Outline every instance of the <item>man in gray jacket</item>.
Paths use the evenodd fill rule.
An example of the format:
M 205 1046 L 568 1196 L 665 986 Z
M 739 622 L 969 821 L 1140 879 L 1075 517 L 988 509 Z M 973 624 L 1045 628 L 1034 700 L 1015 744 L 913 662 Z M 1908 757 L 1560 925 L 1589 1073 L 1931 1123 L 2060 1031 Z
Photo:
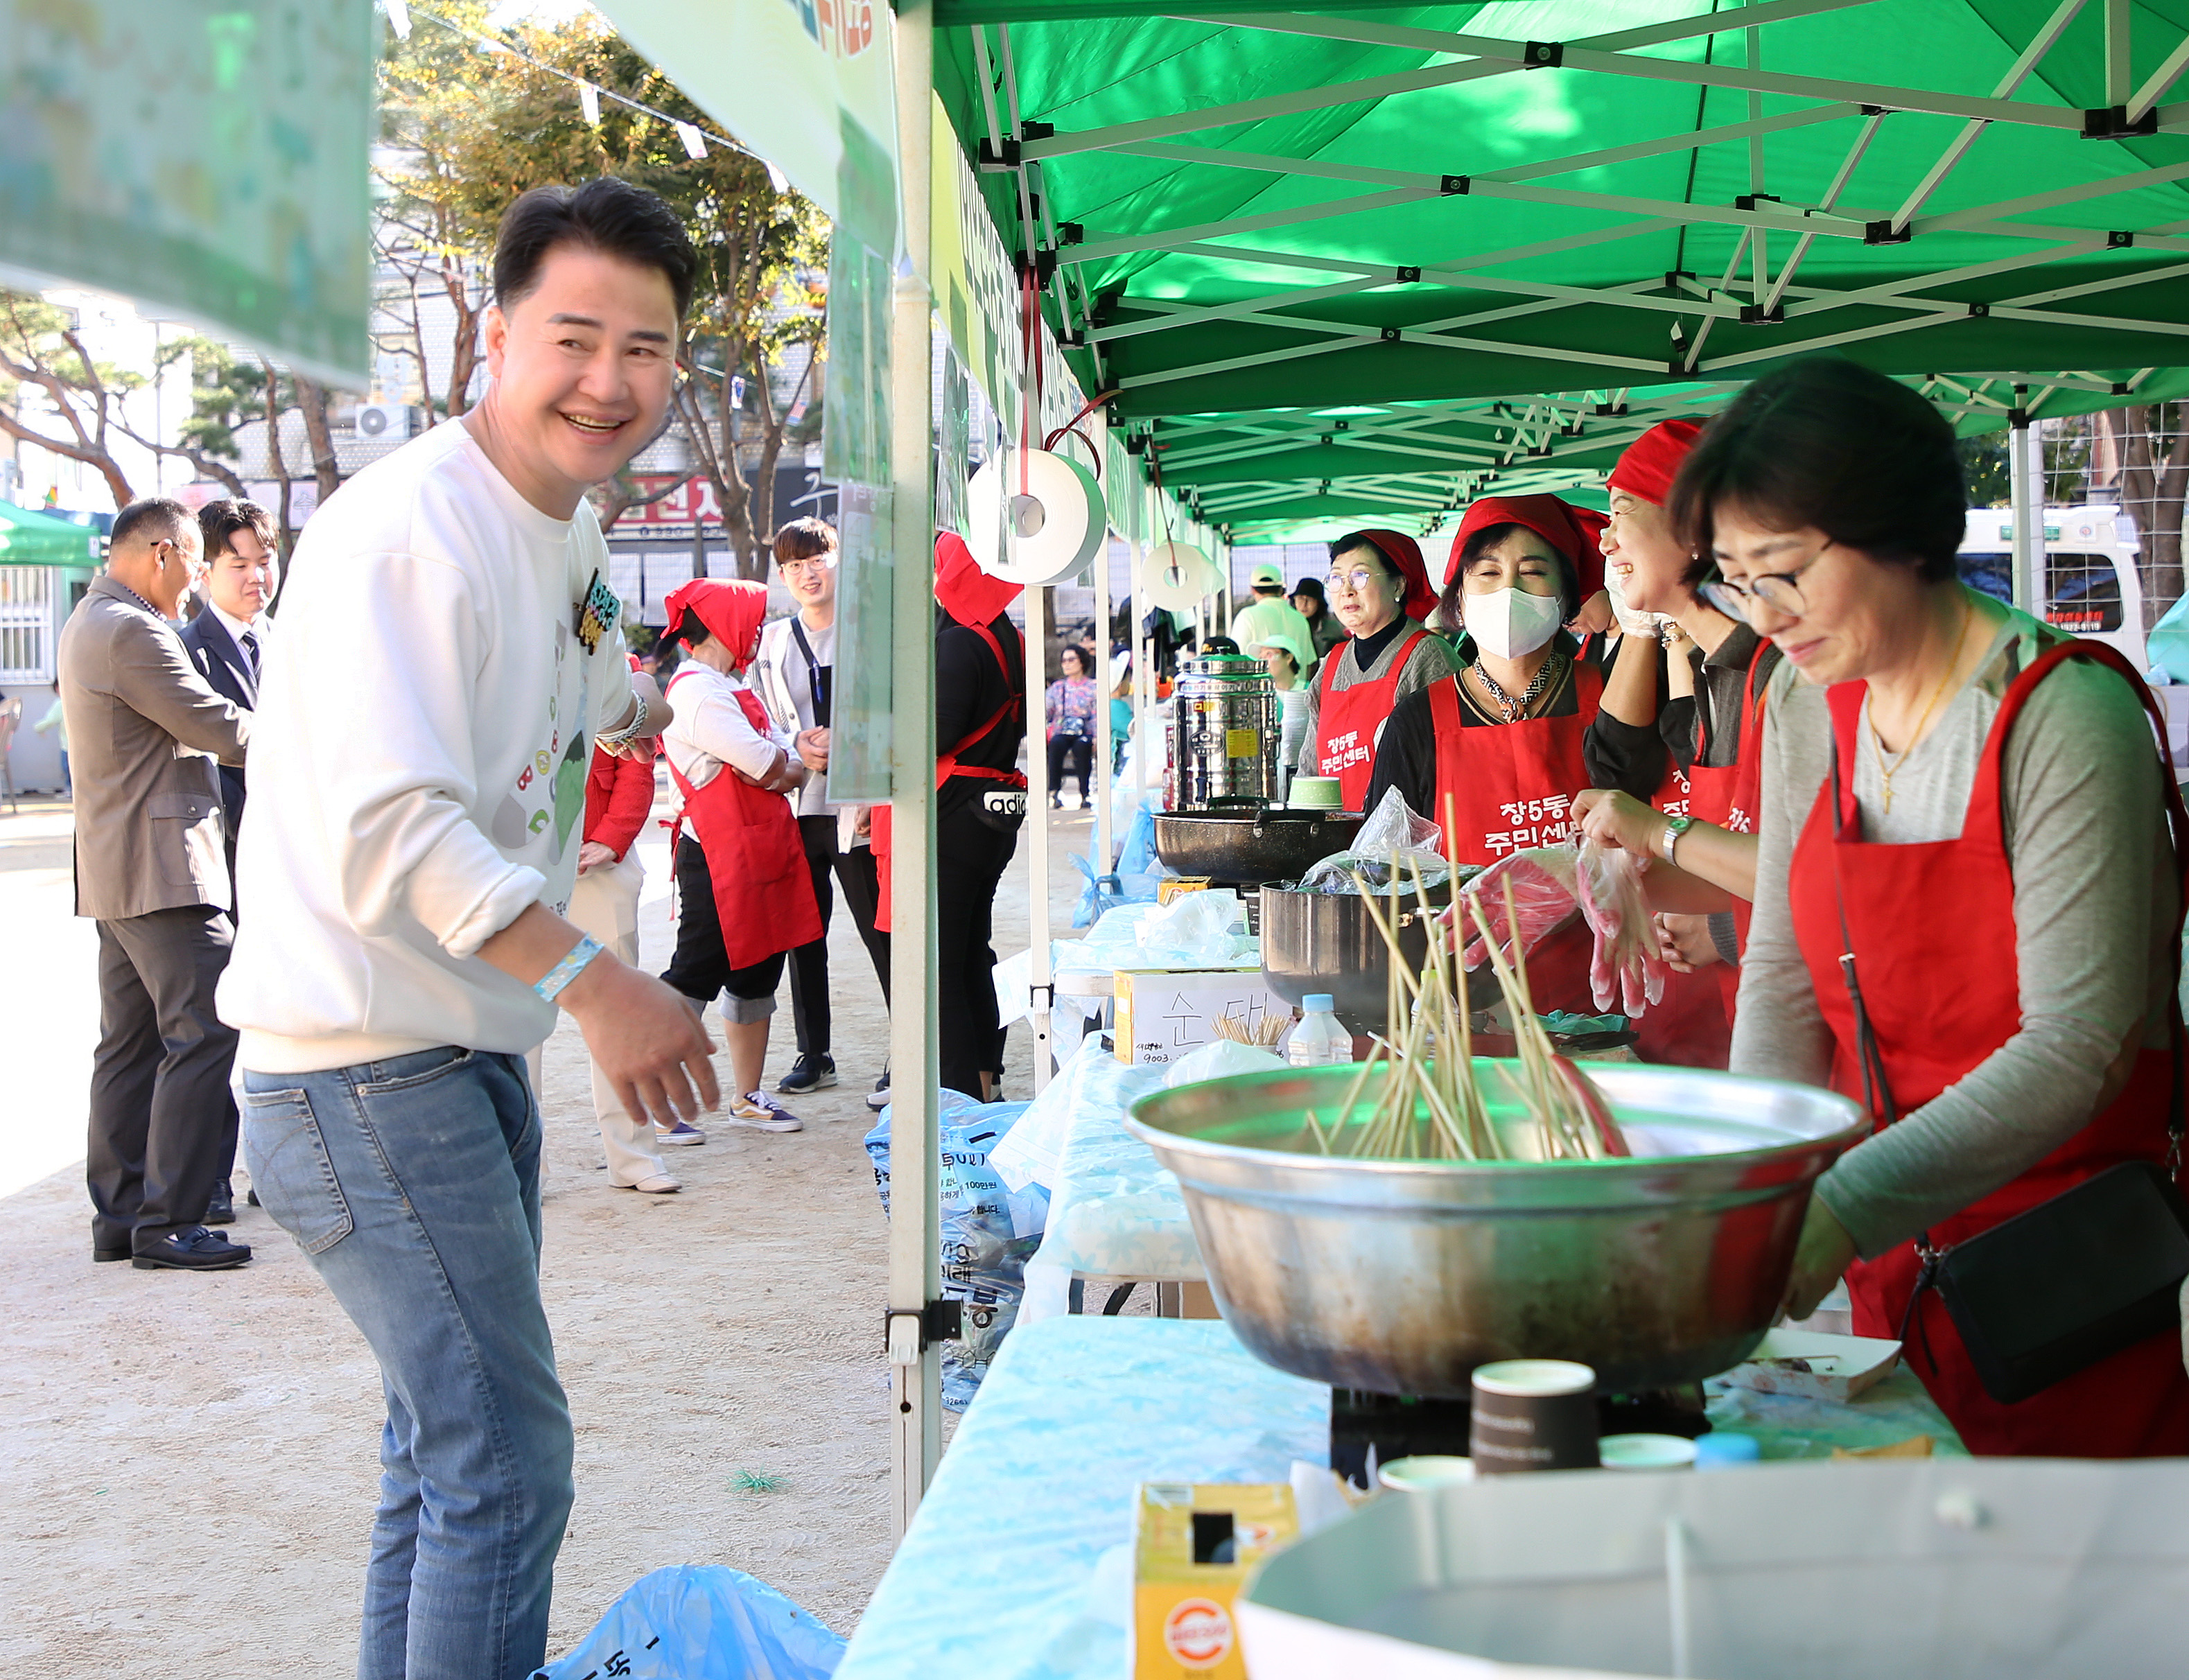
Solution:
M 133 503 L 116 518 L 108 564 L 65 626 L 58 648 L 60 697 L 74 752 L 76 912 L 99 923 L 101 1026 L 90 1091 L 88 1181 L 93 1208 L 93 1260 L 132 1259 L 138 1269 L 219 1270 L 244 1264 L 252 1250 L 210 1231 L 203 1223 L 236 1122 L 229 1082 L 237 1034 L 215 1015 L 214 990 L 230 953 L 233 899 L 216 762 L 243 763 L 250 716 L 214 691 L 196 668 L 169 621 L 205 570 L 196 518 L 179 502 L 158 498 Z

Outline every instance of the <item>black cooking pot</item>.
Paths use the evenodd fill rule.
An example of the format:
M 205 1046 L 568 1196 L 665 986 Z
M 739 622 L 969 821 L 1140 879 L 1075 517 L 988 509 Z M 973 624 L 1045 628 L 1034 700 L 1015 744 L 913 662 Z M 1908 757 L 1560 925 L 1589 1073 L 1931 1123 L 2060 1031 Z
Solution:
M 1365 821 L 1360 815 L 1305 809 L 1249 807 L 1157 814 L 1154 818 L 1155 847 L 1159 860 L 1181 875 L 1207 877 L 1219 885 L 1256 886 L 1266 882 L 1295 880 L 1321 859 L 1347 850 Z

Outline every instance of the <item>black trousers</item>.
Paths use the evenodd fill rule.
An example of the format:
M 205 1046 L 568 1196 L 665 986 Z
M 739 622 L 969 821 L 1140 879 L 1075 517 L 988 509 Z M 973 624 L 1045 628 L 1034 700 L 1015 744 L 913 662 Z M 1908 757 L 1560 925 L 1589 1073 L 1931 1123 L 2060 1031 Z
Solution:
M 879 868 L 870 846 L 862 846 L 838 853 L 835 868 L 847 907 L 870 957 L 883 997 L 887 1004 L 891 989 L 891 936 L 875 926 L 880 904 Z
M 1089 779 L 1092 771 L 1094 744 L 1089 738 L 1060 734 L 1050 736 L 1048 744 L 1049 780 L 1053 797 L 1061 793 L 1066 775 L 1077 774 L 1083 806 L 1089 797 Z M 1076 772 L 1070 767 L 1076 761 Z
M 993 903 L 1003 874 L 1015 851 L 1016 835 L 998 833 L 980 822 L 969 800 L 937 814 L 936 827 L 937 1008 L 939 1019 L 940 1083 L 976 1098 L 981 1096 L 981 1072 L 1002 1073 L 1004 1046 L 992 972 L 996 960 L 992 942 Z
M 234 928 L 226 911 L 192 905 L 99 923 L 101 1028 L 90 1089 L 87 1181 L 93 1205 L 94 1247 L 146 1252 L 162 1237 L 201 1224 L 214 1186 L 232 1166 L 239 1120 L 229 1083 L 238 1035 L 215 1015 L 215 989 L 230 955 Z
M 677 897 L 676 942 L 670 966 L 659 978 L 704 1009 L 726 992 L 741 1003 L 756 1004 L 765 1000 L 770 1008 L 783 976 L 784 953 L 778 953 L 744 968 L 732 967 L 728 959 L 704 851 L 698 840 L 687 832 L 677 839 L 674 863 Z

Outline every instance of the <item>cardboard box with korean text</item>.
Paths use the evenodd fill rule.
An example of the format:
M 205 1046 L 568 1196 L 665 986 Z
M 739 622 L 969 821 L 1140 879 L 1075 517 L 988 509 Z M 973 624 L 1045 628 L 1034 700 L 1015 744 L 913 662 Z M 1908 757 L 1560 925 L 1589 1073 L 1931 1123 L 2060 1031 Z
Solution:
M 1292 1005 L 1265 986 L 1259 968 L 1185 971 L 1119 969 L 1115 975 L 1115 1052 L 1119 1061 L 1136 1064 L 1167 1064 L 1219 1037 L 1215 1021 L 1228 1017 L 1236 1022 L 1248 1042 L 1255 1042 L 1255 1030 L 1273 1015 L 1290 1021 Z

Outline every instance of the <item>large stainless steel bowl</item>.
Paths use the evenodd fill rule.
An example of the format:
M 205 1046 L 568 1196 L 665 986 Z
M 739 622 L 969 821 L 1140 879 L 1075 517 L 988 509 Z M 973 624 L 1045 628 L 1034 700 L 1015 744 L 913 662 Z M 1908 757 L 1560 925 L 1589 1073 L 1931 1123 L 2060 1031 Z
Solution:
M 1866 1133 L 1869 1117 L 1852 1101 L 1820 1089 L 1732 1075 L 1637 1065 L 1592 1064 L 1588 1069 L 1626 1130 L 1634 1158 L 1588 1162 L 1363 1161 L 1317 1154 L 1303 1117 L 1311 1105 L 1327 1123 L 1356 1071 L 1349 1066 L 1291 1070 L 1207 1082 L 1145 1096 L 1133 1105 L 1128 1126 L 1179 1179 L 1216 1301 L 1226 1322 L 1250 1350 L 1281 1370 L 1337 1385 L 1400 1394 L 1463 1398 L 1476 1366 L 1515 1356 L 1573 1359 L 1594 1366 L 1605 1391 L 1626 1392 L 1688 1383 L 1729 1367 L 1753 1349 L 1779 1305 L 1812 1185 L 1833 1160 Z M 1516 1154 L 1527 1149 L 1532 1129 L 1511 1100 L 1490 1107 Z M 1494 1062 L 1483 1061 L 1485 1089 L 1502 1090 Z

